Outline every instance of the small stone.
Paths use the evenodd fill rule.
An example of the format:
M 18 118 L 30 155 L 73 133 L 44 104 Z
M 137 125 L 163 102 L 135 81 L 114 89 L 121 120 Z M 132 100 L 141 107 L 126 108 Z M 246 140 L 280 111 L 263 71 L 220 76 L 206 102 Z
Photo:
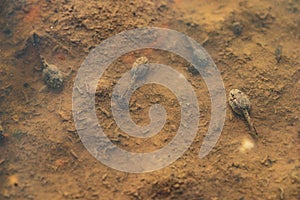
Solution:
M 238 22 L 236 22 L 232 24 L 232 30 L 234 34 L 238 36 L 241 35 L 241 34 L 243 30 L 243 26 Z
M 64 120 L 62 121 L 69 121 L 71 119 L 71 115 L 70 114 L 66 112 L 61 110 L 61 111 L 58 112 L 59 116 Z

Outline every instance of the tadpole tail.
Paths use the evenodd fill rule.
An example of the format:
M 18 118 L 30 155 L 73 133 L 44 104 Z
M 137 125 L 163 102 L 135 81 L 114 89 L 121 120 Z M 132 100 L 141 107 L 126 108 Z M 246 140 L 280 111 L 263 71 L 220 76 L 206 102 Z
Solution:
M 32 43 L 35 48 L 36 49 L 42 63 L 43 63 L 45 59 L 44 58 L 41 54 L 40 46 L 40 42 L 41 38 L 38 34 L 34 32 L 32 35 Z
M 248 124 L 250 129 L 250 134 L 253 136 L 251 137 L 257 138 L 258 134 L 255 127 L 254 126 L 254 125 L 247 110 L 243 110 L 243 113 L 246 120 Z
M 32 35 L 32 40 L 33 46 L 37 48 L 38 50 L 39 48 L 40 37 L 38 36 L 39 35 L 34 32 Z

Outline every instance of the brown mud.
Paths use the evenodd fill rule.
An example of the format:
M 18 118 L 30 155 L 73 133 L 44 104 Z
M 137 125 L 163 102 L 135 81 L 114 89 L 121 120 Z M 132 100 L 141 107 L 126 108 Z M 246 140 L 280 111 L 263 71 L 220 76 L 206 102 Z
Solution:
M 0 115 L 5 137 L 0 144 L 0 199 L 206 199 L 210 200 L 225 199 L 300 199 L 300 129 L 299 125 L 300 53 L 300 4 L 298 0 L 235 1 L 231 0 L 222 1 L 176 0 L 159 1 L 155 0 L 140 1 L 92 1 L 66 0 L 58 1 L 18 0 L 14 1 L 2 0 L 0 4 Z M 133 150 L 137 152 L 149 152 L 162 147 L 172 140 L 178 128 L 180 119 L 180 105 L 170 90 L 160 86 L 144 86 L 135 93 L 130 102 L 132 118 L 139 126 L 149 123 L 148 113 L 150 105 L 158 102 L 164 106 L 168 114 L 168 121 L 159 134 L 146 140 L 131 138 L 119 130 L 113 120 L 110 108 L 110 99 L 113 86 L 125 71 L 129 70 L 135 59 L 141 56 L 147 56 L 150 62 L 166 64 L 181 72 L 190 82 L 194 88 L 199 101 L 200 115 L 200 123 L 197 135 L 191 147 L 182 157 L 168 167 L 151 173 L 133 174 L 116 171 L 102 164 L 89 154 L 81 142 L 74 126 L 72 115 L 72 87 L 77 71 L 88 52 L 104 40 L 122 31 L 145 26 L 164 27 L 182 32 L 191 37 L 204 46 L 215 62 L 221 72 L 227 93 L 234 88 L 238 88 L 248 95 L 252 104 L 251 117 L 255 124 L 259 136 L 256 142 L 252 140 L 245 120 L 233 114 L 228 105 L 226 120 L 222 134 L 217 144 L 209 155 L 202 159 L 198 157 L 199 150 L 209 125 L 210 115 L 210 100 L 207 88 L 200 75 L 192 75 L 189 64 L 184 59 L 167 52 L 149 49 L 128 53 L 115 61 L 99 82 L 96 97 L 97 114 L 103 129 L 116 145 L 127 150 Z M 65 74 L 71 73 L 67 76 L 63 91 L 54 91 L 46 87 L 43 81 L 38 49 L 32 44 L 32 33 L 38 34 L 40 52 L 50 64 L 54 64 Z

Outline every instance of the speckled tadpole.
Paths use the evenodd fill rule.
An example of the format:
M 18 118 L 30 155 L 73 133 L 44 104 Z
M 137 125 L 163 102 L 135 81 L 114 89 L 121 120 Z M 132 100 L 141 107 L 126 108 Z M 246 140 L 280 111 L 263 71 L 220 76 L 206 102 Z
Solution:
M 59 90 L 63 88 L 64 78 L 62 74 L 58 68 L 54 65 L 47 63 L 45 59 L 41 56 L 40 56 L 42 61 L 43 67 L 43 77 L 46 84 L 50 87 L 54 89 L 58 89 Z
M 249 99 L 246 94 L 241 91 L 237 89 L 232 89 L 229 94 L 229 104 L 234 112 L 239 115 L 244 116 L 248 124 L 250 129 L 250 133 L 252 137 L 256 138 L 258 135 L 253 123 L 250 117 L 249 112 L 251 108 L 251 104 Z

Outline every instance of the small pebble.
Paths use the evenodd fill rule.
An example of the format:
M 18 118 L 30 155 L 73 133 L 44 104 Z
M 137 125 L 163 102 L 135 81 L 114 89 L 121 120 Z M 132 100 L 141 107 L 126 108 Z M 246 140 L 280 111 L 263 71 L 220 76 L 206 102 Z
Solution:
M 243 30 L 243 26 L 238 22 L 236 22 L 232 24 L 232 30 L 234 34 L 238 36 L 241 35 L 241 34 Z

